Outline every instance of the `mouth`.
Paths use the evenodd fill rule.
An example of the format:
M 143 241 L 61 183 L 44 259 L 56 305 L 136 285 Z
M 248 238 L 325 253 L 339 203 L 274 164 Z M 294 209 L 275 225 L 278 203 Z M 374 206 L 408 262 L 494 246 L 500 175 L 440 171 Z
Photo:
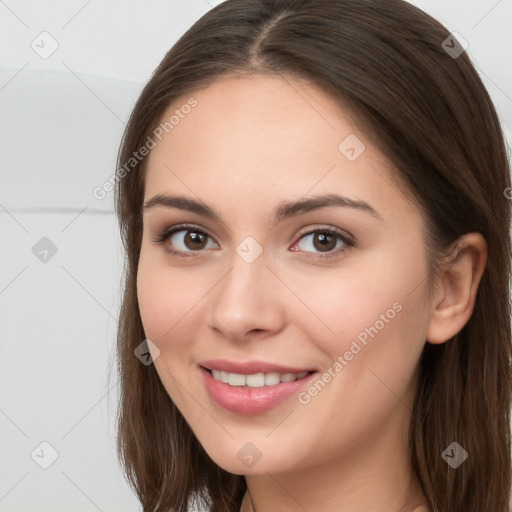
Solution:
M 304 371 L 297 373 L 280 373 L 274 372 L 251 374 L 238 374 L 207 368 L 199 364 L 197 367 L 206 390 L 214 404 L 229 412 L 247 416 L 262 414 L 287 402 L 295 395 L 296 396 L 320 374 L 316 371 Z
M 285 383 L 294 382 L 303 379 L 316 372 L 314 371 L 306 371 L 295 373 L 262 372 L 251 374 L 247 374 L 233 373 L 220 370 L 210 369 L 202 366 L 202 368 L 210 374 L 214 380 L 218 381 L 233 387 L 245 387 L 258 388 L 270 386 L 275 386 L 281 383 Z

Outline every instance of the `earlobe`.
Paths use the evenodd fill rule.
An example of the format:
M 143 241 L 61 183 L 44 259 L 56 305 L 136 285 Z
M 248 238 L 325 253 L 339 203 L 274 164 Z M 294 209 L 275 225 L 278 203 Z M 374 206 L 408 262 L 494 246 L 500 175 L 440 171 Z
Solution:
M 426 340 L 432 344 L 439 344 L 447 341 L 461 331 L 468 321 L 473 312 L 476 300 L 477 292 L 487 261 L 488 248 L 485 238 L 479 233 L 470 233 L 460 237 L 455 246 L 454 254 L 450 258 L 450 262 L 442 264 L 431 308 L 431 314 Z

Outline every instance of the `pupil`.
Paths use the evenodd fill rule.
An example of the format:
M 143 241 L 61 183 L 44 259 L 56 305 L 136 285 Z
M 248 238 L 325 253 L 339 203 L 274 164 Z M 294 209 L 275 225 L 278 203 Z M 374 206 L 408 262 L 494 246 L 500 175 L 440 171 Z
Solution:
M 185 239 L 185 242 L 191 242 L 193 247 L 189 247 L 189 248 L 196 249 L 201 248 L 204 246 L 205 240 L 206 237 L 202 234 L 197 232 L 188 232 Z
M 336 243 L 334 236 L 327 233 L 321 233 L 316 237 L 314 239 L 314 245 L 317 250 L 329 250 L 334 248 Z M 316 244 L 318 240 L 319 244 Z

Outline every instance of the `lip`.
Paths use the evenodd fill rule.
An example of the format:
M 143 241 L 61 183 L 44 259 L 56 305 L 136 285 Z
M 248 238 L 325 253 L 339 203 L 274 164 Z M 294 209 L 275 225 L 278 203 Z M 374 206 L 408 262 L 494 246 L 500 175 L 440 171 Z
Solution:
M 292 397 L 297 395 L 301 389 L 307 386 L 319 373 L 315 371 L 301 379 L 292 382 L 280 383 L 275 385 L 256 388 L 245 386 L 233 386 L 216 380 L 205 367 L 199 366 L 198 367 L 205 386 L 208 393 L 215 403 L 227 411 L 246 416 L 251 416 L 261 414 L 269 410 L 282 404 Z
M 255 360 L 246 362 L 240 362 L 230 361 L 226 359 L 211 359 L 199 363 L 201 366 L 210 370 L 218 370 L 230 373 L 249 375 L 260 373 L 278 373 L 282 374 L 287 373 L 297 373 L 316 371 L 314 368 L 304 368 L 290 367 L 272 363 Z

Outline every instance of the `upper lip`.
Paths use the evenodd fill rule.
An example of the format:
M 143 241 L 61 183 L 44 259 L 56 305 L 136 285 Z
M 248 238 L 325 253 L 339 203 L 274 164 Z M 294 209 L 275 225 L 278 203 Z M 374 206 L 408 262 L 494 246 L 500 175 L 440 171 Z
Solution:
M 255 360 L 252 361 L 240 362 L 231 361 L 226 359 L 211 359 L 200 362 L 200 365 L 205 368 L 211 370 L 218 370 L 236 374 L 249 375 L 260 373 L 278 373 L 282 374 L 287 373 L 298 373 L 315 371 L 314 369 L 308 368 L 291 367 L 273 363 Z

